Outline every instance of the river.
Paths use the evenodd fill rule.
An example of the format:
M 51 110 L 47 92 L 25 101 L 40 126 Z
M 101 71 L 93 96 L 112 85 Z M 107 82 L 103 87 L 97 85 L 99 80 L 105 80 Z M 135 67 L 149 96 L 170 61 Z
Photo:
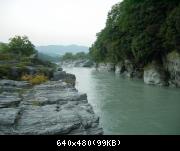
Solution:
M 164 87 L 152 86 L 144 84 L 142 80 L 135 80 L 124 78 L 114 73 L 106 72 L 99 72 L 93 69 L 85 68 L 64 68 L 68 73 L 72 73 L 76 75 L 76 88 L 81 92 L 87 93 L 89 103 L 92 105 L 95 111 L 100 117 L 100 122 L 102 125 L 105 134 L 121 135 L 126 134 L 126 135 L 133 134 L 151 134 L 180 134 L 180 89 Z

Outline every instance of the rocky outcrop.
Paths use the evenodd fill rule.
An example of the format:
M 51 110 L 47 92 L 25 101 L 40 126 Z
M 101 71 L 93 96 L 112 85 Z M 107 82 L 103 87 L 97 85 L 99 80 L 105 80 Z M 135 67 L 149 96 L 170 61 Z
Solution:
M 115 67 L 115 72 L 116 74 L 120 74 L 122 76 L 130 78 L 137 78 L 139 79 L 143 77 L 143 73 L 142 69 L 138 68 L 138 69 L 134 67 L 133 63 L 129 60 L 126 60 L 123 62 L 118 63 Z
M 54 72 L 52 80 L 56 81 L 61 80 L 67 83 L 69 83 L 73 85 L 74 86 L 75 86 L 75 82 L 76 78 L 75 75 L 67 73 L 64 71 L 57 71 L 55 72 Z
M 125 67 L 123 62 L 121 62 L 115 65 L 115 73 L 117 74 L 121 74 L 125 71 Z
M 10 80 L 2 79 L 4 80 L 0 80 L 0 92 L 6 91 L 4 92 L 11 92 L 9 93 L 22 90 L 22 87 L 24 89 L 30 86 L 30 84 L 28 82 L 24 81 L 18 81 Z
M 61 62 L 61 66 L 66 67 L 89 67 L 89 68 L 94 66 L 94 62 L 88 59 L 79 59 L 77 60 L 69 60 L 63 61 Z
M 174 51 L 170 53 L 169 53 L 164 60 L 164 67 L 167 71 L 169 74 L 169 85 L 175 87 L 180 87 L 180 54 L 178 52 Z
M 147 84 L 153 85 L 157 85 L 161 86 L 166 85 L 165 78 L 166 78 L 165 75 L 164 69 L 162 67 L 155 63 L 151 63 L 153 64 L 150 64 L 144 68 L 144 82 Z
M 115 71 L 115 65 L 112 63 L 99 63 L 96 68 L 98 71 L 110 71 L 108 72 L 112 71 Z
M 1 86 L 4 88 L 10 85 L 15 88 L 14 92 L 10 93 L 3 89 L 0 95 L 0 134 L 7 134 L 14 135 L 12 134 L 29 135 L 60 135 L 64 134 L 73 135 L 79 134 L 83 135 L 87 135 L 102 134 L 103 131 L 99 124 L 99 118 L 94 112 L 92 106 L 88 103 L 86 94 L 80 93 L 76 90 L 72 84 L 61 81 L 50 81 L 46 83 L 29 88 L 29 86 L 25 81 L 24 83 L 16 81 L 0 81 Z M 17 85 L 22 91 L 16 91 L 16 87 Z M 24 88 L 28 88 L 25 92 Z

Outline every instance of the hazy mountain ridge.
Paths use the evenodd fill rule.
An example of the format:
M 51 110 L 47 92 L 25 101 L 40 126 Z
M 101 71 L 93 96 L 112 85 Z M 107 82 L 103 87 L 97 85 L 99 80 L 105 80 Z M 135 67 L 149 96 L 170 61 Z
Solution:
M 68 46 L 60 45 L 48 45 L 44 46 L 36 46 L 36 49 L 40 52 L 51 56 L 58 55 L 63 55 L 67 52 L 77 53 L 78 52 L 88 52 L 89 50 L 89 48 L 85 46 L 75 45 L 66 45 Z

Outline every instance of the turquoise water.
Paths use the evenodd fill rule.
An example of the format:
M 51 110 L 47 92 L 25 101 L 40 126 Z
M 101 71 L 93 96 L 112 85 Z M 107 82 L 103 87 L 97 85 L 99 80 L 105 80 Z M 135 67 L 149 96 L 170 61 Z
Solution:
M 106 72 L 99 72 L 93 69 L 83 68 L 65 68 L 67 72 L 75 74 L 77 79 L 76 88 L 81 92 L 87 93 L 89 102 L 93 107 L 95 111 L 100 117 L 100 121 L 103 127 L 105 134 L 180 134 L 180 89 L 145 85 L 142 80 L 137 80 L 125 79 L 114 73 Z

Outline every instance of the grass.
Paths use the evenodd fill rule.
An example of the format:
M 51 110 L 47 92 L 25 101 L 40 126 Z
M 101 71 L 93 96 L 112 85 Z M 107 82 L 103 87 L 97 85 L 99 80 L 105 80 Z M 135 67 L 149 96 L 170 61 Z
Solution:
M 31 84 L 33 85 L 37 85 L 45 82 L 48 81 L 48 77 L 43 74 L 30 75 L 26 74 L 22 76 L 21 79 L 22 80 L 27 81 Z

